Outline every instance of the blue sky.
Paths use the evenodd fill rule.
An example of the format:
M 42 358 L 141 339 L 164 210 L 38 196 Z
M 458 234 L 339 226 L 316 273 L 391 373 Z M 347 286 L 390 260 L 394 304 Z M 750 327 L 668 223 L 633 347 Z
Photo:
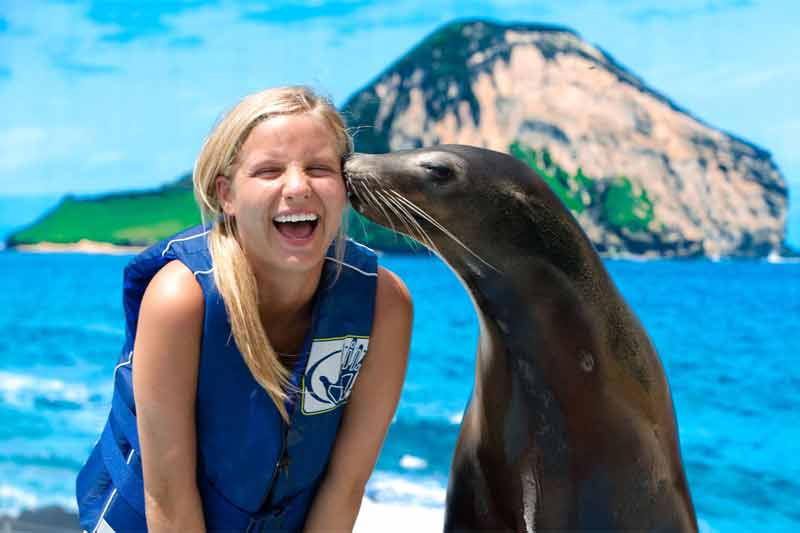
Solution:
M 0 125 L 0 195 L 53 195 L 151 188 L 189 170 L 203 139 L 218 116 L 244 94 L 269 86 L 293 83 L 310 84 L 341 103 L 439 25 L 459 17 L 487 17 L 502 21 L 551 22 L 571 27 L 705 122 L 769 149 L 791 187 L 790 242 L 800 246 L 800 149 L 800 60 L 797 51 L 796 25 L 800 20 L 800 3 L 793 1 L 714 0 L 628 1 L 413 0 L 401 3 L 360 0 L 311 1 L 205 0 L 139 1 L 59 0 L 3 0 L 0 4 L 0 103 L 3 119 Z

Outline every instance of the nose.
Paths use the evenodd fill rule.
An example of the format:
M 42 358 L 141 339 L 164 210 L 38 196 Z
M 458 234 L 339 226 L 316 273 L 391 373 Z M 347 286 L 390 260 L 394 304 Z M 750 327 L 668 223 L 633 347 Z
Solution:
M 310 198 L 311 192 L 309 177 L 303 169 L 292 166 L 286 173 L 286 179 L 283 188 L 283 195 L 288 200 L 297 200 Z

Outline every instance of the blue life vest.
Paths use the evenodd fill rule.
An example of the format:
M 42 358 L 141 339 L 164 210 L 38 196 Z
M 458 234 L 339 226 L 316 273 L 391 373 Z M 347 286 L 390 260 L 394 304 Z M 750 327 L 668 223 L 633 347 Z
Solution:
M 212 261 L 207 246 L 207 232 L 198 226 L 151 247 L 134 258 L 125 269 L 123 301 L 126 318 L 126 339 L 119 362 L 114 371 L 114 390 L 111 409 L 105 428 L 77 479 L 76 487 L 81 527 L 88 531 L 141 531 L 146 529 L 142 472 L 134 405 L 131 364 L 141 299 L 150 280 L 168 261 L 180 260 L 194 273 L 204 292 L 205 305 L 196 401 L 196 422 L 198 454 L 197 477 L 207 529 L 233 531 L 294 531 L 302 528 L 313 497 L 327 465 L 343 411 L 367 350 L 374 312 L 377 266 L 376 256 L 370 249 L 348 240 L 343 263 L 338 266 L 331 246 L 313 303 L 312 324 L 300 357 L 290 376 L 295 391 L 286 402 L 291 424 L 286 425 L 268 394 L 255 381 L 234 342 L 224 304 L 214 282 Z

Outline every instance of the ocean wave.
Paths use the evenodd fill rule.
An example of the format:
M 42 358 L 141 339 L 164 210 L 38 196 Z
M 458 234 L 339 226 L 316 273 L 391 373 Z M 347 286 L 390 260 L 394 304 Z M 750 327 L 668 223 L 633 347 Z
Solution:
M 463 413 L 459 412 L 459 413 L 452 414 L 452 415 L 448 417 L 449 422 L 454 425 L 460 425 L 463 419 Z
M 105 323 L 89 323 L 79 326 L 82 330 L 93 333 L 100 333 L 122 338 L 125 334 L 124 329 L 118 326 Z
M 33 508 L 39 504 L 39 498 L 33 492 L 27 491 L 4 483 L 0 485 L 0 508 L 3 514 L 14 516 L 18 516 L 21 510 Z
M 406 400 L 400 407 L 393 420 L 394 423 L 399 415 L 400 419 L 409 420 L 424 420 L 436 423 L 442 422 L 446 422 L 446 425 L 460 425 L 464 413 L 459 408 L 442 402 L 432 401 L 410 401 Z
M 68 383 L 58 379 L 46 378 L 0 371 L 0 398 L 5 403 L 17 407 L 28 408 L 35 407 L 59 409 L 78 409 L 96 397 L 85 385 L 78 383 Z
M 406 454 L 401 457 L 400 462 L 400 466 L 405 469 L 410 470 L 420 470 L 425 468 L 429 465 L 425 459 L 408 454 Z
M 718 531 L 711 526 L 708 521 L 698 517 L 698 523 L 699 533 L 718 533 Z
M 773 264 L 795 264 L 800 263 L 800 257 L 792 257 L 794 256 L 785 257 L 773 252 L 768 255 L 764 260 L 765 262 Z
M 18 518 L 22 511 L 31 510 L 35 510 L 51 506 L 57 506 L 69 512 L 77 513 L 77 503 L 74 496 L 70 495 L 47 497 L 43 496 L 41 497 L 31 491 L 4 483 L 0 483 L 0 517 L 7 516 L 14 518 Z
M 125 331 L 120 325 L 120 321 L 107 322 L 63 321 L 55 321 L 43 318 L 44 319 L 28 321 L 17 327 L 25 328 L 33 334 L 55 337 L 70 336 L 70 338 L 77 336 L 82 339 L 87 336 L 94 338 L 98 336 L 109 337 L 119 339 L 124 338 Z
M 376 471 L 371 477 L 367 485 L 366 494 L 372 500 L 383 503 L 406 504 L 428 507 L 439 507 L 444 505 L 446 493 L 446 487 L 440 482 L 433 479 L 411 480 L 405 476 L 383 471 Z
M 405 533 L 410 530 L 419 533 L 427 533 L 442 532 L 444 523 L 444 512 L 443 507 L 428 507 L 416 505 L 381 503 L 365 497 L 362 502 L 358 517 L 353 529 L 354 533 L 369 533 L 377 531 L 384 533 Z
M 19 468 L 34 467 L 40 467 L 50 469 L 60 469 L 72 472 L 76 472 L 83 466 L 83 461 L 71 455 L 67 455 L 49 452 L 44 450 L 30 449 L 35 447 L 28 446 L 28 453 L 20 452 L 6 453 L 7 445 L 0 447 L 0 463 L 9 463 Z

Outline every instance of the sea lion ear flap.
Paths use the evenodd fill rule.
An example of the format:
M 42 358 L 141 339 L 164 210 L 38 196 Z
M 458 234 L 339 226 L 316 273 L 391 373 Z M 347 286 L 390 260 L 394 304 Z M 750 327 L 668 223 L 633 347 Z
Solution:
M 540 220 L 540 210 L 547 208 L 535 192 L 528 192 L 521 190 L 515 190 L 510 193 L 511 200 L 517 207 L 522 209 L 522 211 L 532 222 L 536 222 Z

